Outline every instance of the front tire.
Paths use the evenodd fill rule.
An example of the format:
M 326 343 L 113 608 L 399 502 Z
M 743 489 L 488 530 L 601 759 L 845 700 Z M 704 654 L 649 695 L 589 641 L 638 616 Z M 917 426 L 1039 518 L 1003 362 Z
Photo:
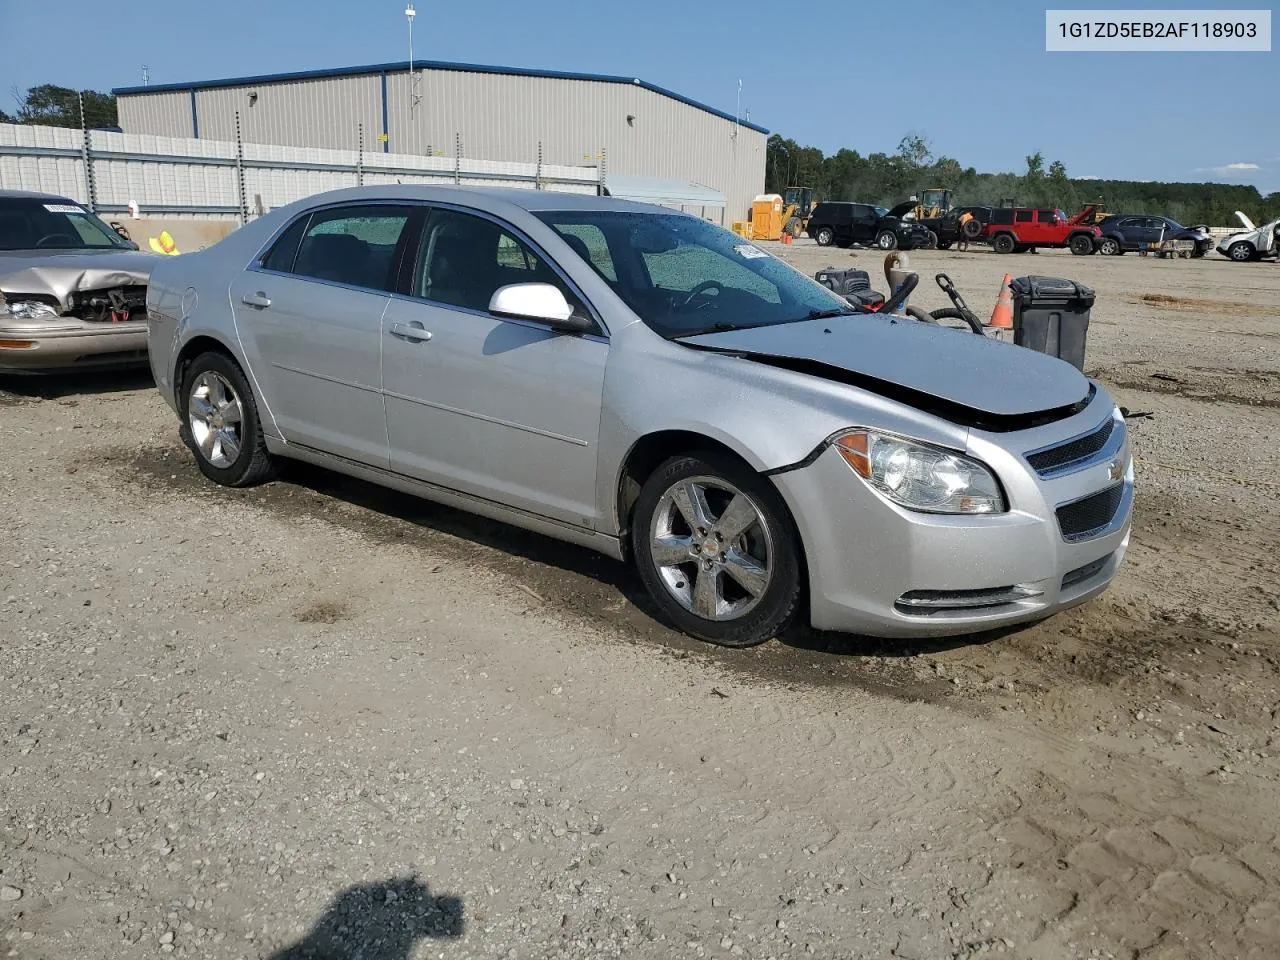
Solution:
M 823 227 L 819 228 L 814 234 L 814 238 L 819 246 L 828 246 L 832 245 L 835 239 L 834 231 L 829 227 Z
M 787 509 L 769 481 L 727 455 L 712 450 L 671 457 L 645 481 L 635 506 L 631 532 L 633 553 L 641 579 L 664 615 L 683 632 L 725 647 L 745 647 L 760 644 L 786 629 L 793 619 L 799 603 L 802 582 L 799 540 Z
M 210 351 L 199 355 L 187 369 L 182 392 L 181 437 L 194 454 L 200 471 L 209 479 L 221 485 L 235 487 L 252 486 L 270 479 L 274 473 L 274 464 L 267 450 L 255 399 L 246 377 L 236 363 L 224 353 Z
M 883 230 L 876 236 L 875 243 L 878 248 L 885 251 L 891 251 L 897 248 L 898 244 L 897 236 L 894 232 L 887 230 Z
M 1084 234 L 1077 234 L 1070 238 L 1069 245 L 1072 254 L 1081 256 L 1086 255 L 1090 255 L 1094 253 L 1094 244 L 1092 238 Z
M 1237 241 L 1228 248 L 1227 254 L 1228 258 L 1235 262 L 1247 262 L 1253 259 L 1255 255 L 1254 247 L 1248 241 Z

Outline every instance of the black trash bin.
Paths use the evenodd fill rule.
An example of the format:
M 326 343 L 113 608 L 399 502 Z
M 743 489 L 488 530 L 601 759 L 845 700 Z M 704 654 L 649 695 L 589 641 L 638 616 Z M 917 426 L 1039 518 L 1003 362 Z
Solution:
M 1088 327 L 1095 295 L 1092 289 L 1069 279 L 1038 276 L 1027 276 L 1014 279 L 1010 286 L 1014 301 L 1014 341 L 1019 345 L 1063 359 L 1083 371 Z

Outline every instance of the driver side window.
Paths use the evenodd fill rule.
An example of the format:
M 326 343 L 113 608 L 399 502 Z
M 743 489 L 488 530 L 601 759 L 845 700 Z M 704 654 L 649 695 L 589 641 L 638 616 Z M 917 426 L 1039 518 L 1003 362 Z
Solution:
M 557 287 L 575 309 L 582 309 L 579 301 L 557 273 L 540 256 L 494 221 L 453 210 L 438 208 L 431 211 L 426 223 L 413 278 L 412 295 L 439 303 L 486 313 L 493 295 L 500 287 L 521 283 L 546 283 Z

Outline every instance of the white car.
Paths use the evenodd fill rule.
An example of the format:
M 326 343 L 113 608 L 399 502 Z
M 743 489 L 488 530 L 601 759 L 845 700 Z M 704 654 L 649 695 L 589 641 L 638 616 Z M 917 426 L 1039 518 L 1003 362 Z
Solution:
M 1273 220 L 1257 228 L 1252 221 L 1242 212 L 1236 210 L 1236 216 L 1244 227 L 1244 231 L 1230 234 L 1218 244 L 1217 251 L 1224 256 L 1236 262 L 1244 262 L 1277 256 L 1280 240 L 1277 235 L 1280 230 L 1280 219 Z

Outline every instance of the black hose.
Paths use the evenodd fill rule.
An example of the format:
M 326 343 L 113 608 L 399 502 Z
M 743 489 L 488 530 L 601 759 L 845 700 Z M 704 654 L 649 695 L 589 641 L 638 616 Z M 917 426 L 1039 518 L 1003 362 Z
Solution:
M 960 320 L 967 329 L 979 335 L 984 335 L 984 331 L 980 322 L 970 312 L 950 307 L 933 310 L 930 315 L 934 323 L 938 323 L 943 320 Z

